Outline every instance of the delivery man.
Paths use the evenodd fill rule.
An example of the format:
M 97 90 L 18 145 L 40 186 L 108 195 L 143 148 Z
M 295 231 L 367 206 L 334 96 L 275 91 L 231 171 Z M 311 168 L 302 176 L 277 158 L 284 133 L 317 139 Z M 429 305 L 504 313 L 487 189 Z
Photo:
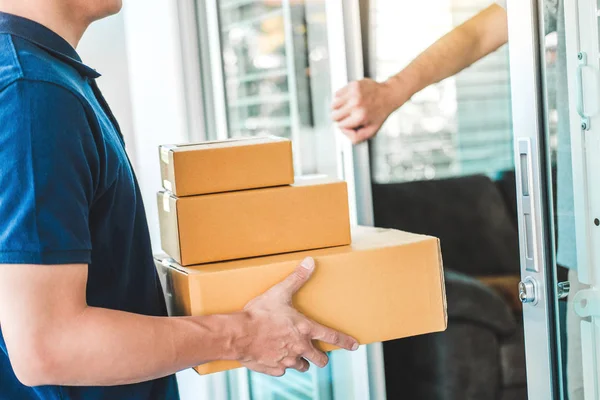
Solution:
M 414 94 L 428 86 L 456 74 L 476 61 L 496 50 L 508 41 L 506 2 L 501 1 L 485 9 L 434 43 L 401 71 L 384 82 L 376 82 L 369 79 L 353 82 L 338 92 L 332 104 L 332 117 L 345 135 L 356 144 L 374 137 L 389 115 L 410 99 Z M 545 33 L 557 32 L 558 40 L 557 74 L 556 78 L 558 118 L 557 181 L 558 256 L 557 263 L 570 269 L 569 276 L 572 295 L 582 287 L 577 278 L 575 231 L 568 102 L 566 71 L 566 57 L 564 23 L 564 12 L 562 0 L 543 0 Z M 569 299 L 567 318 L 568 341 L 567 374 L 567 384 L 570 400 L 583 399 L 581 350 L 579 326 L 579 319 L 574 312 L 571 295 Z
M 94 21 L 120 11 L 121 0 L 0 0 L 0 219 L 3 225 L 0 234 L 0 399 L 111 399 L 175 399 L 179 397 L 174 372 L 214 360 L 237 360 L 250 369 L 274 376 L 282 376 L 288 367 L 306 372 L 310 361 L 323 368 L 329 358 L 313 347 L 312 340 L 321 340 L 350 350 L 359 347 L 354 339 L 313 322 L 292 308 L 291 297 L 310 277 L 316 266 L 311 258 L 305 259 L 287 279 L 247 305 L 244 310 L 234 314 L 199 317 L 168 318 L 154 265 L 146 219 L 137 182 L 126 153 L 120 129 L 94 80 L 101 75 L 83 63 L 74 49 L 88 26 Z

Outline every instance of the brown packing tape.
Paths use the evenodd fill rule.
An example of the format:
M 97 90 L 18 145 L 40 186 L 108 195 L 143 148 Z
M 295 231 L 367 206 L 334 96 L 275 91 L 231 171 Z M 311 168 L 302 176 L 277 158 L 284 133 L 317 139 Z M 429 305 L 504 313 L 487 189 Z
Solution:
M 159 216 L 160 232 L 162 249 L 176 259 L 179 260 L 181 255 L 177 213 L 176 204 L 176 198 L 172 196 L 167 192 L 163 191 L 157 193 L 157 200 L 159 212 Z
M 171 150 L 173 146 L 161 145 L 159 148 L 160 166 L 160 170 L 163 188 L 171 192 L 176 192 L 175 182 L 173 169 L 171 165 L 173 162 L 173 154 Z

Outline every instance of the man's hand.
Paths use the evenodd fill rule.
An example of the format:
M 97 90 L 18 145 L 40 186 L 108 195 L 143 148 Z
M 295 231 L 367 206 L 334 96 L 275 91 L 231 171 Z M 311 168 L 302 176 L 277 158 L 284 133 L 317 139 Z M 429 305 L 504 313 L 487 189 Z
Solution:
M 252 370 L 274 376 L 282 376 L 289 367 L 302 372 L 308 371 L 309 365 L 308 360 L 320 367 L 326 366 L 328 359 L 327 355 L 313 347 L 312 340 L 319 340 L 349 350 L 355 350 L 359 347 L 357 341 L 346 335 L 328 328 L 308 319 L 293 308 L 292 303 L 292 297 L 309 279 L 316 267 L 313 258 L 306 258 L 290 276 L 267 292 L 248 303 L 244 311 L 248 317 L 248 324 L 245 337 L 241 341 L 241 361 L 243 365 Z
M 370 139 L 378 132 L 382 125 L 392 112 L 399 107 L 410 98 L 410 91 L 403 92 L 402 87 L 393 88 L 388 82 L 379 83 L 370 79 L 364 79 L 359 81 L 352 82 L 337 92 L 332 105 L 332 118 L 338 125 L 343 133 L 355 144 Z
M 0 264 L 0 324 L 13 370 L 21 382 L 28 386 L 56 385 L 71 386 L 108 386 L 136 383 L 159 378 L 190 367 L 217 360 L 239 360 L 252 369 L 274 375 L 283 375 L 285 368 L 308 369 L 307 359 L 322 367 L 327 363 L 327 356 L 313 348 L 312 339 L 320 340 L 348 349 L 358 347 L 355 340 L 310 321 L 292 308 L 292 296 L 309 278 L 314 268 L 314 261 L 308 259 L 285 280 L 247 305 L 245 311 L 229 314 L 188 317 L 154 317 L 89 306 L 86 301 L 88 266 L 83 264 L 65 265 L 21 265 Z
M 508 38 L 506 11 L 495 3 L 488 7 L 434 43 L 416 58 L 405 68 L 384 82 L 379 83 L 369 79 L 365 79 L 351 83 L 337 92 L 332 105 L 332 119 L 337 122 L 342 132 L 356 144 L 371 138 L 375 135 L 392 112 L 400 107 L 416 93 L 430 85 L 452 76 L 507 42 Z

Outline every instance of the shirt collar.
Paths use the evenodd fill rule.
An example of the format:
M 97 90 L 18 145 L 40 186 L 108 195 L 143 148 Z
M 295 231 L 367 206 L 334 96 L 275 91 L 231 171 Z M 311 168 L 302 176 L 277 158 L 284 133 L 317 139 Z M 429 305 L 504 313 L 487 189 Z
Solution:
M 35 44 L 50 53 L 57 58 L 67 63 L 77 70 L 82 75 L 94 79 L 101 76 L 98 72 L 84 64 L 75 49 L 64 39 L 53 31 L 42 25 L 29 19 L 6 13 L 0 12 L 0 33 L 7 33 L 19 37 Z

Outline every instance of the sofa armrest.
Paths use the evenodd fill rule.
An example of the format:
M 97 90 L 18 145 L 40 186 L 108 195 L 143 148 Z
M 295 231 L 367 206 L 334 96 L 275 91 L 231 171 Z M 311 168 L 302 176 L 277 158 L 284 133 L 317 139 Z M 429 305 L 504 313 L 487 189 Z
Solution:
M 522 304 L 518 297 L 518 286 L 521 279 L 519 275 L 508 275 L 506 276 L 494 276 L 478 277 L 477 279 L 485 285 L 492 289 L 504 299 L 514 313 L 518 314 L 522 313 Z
M 517 328 L 517 324 L 510 306 L 497 292 L 480 281 L 463 274 L 451 271 L 447 271 L 445 275 L 448 307 L 448 317 L 450 325 L 453 321 L 469 322 L 482 325 L 494 331 L 497 335 L 504 336 L 513 335 Z

